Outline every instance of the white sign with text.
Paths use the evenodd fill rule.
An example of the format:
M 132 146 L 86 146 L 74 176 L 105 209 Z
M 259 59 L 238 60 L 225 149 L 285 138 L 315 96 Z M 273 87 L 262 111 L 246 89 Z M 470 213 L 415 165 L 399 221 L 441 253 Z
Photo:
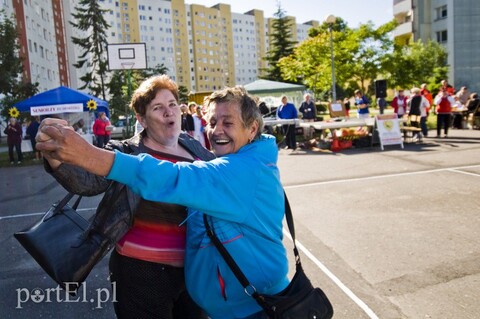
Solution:
M 72 104 L 63 104 L 55 105 L 35 106 L 31 107 L 30 110 L 31 115 L 34 116 L 53 114 L 68 113 L 72 113 L 83 112 L 83 104 L 81 103 L 76 103 Z
M 381 148 L 383 150 L 385 145 L 401 145 L 403 150 L 403 140 L 402 135 L 400 129 L 400 123 L 398 118 L 396 114 L 384 114 L 382 115 L 376 115 L 375 119 L 379 137 Z

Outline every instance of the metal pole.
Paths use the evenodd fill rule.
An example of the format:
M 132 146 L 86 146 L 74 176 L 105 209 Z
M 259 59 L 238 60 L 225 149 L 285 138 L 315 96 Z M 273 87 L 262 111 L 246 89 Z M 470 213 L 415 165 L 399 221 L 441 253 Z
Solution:
M 130 111 L 128 105 L 128 103 L 125 107 L 126 109 L 125 113 L 126 117 L 126 137 L 124 138 L 130 137 Z M 131 69 L 129 69 L 127 75 L 127 81 L 128 87 L 127 91 L 128 97 L 128 101 L 130 101 L 132 92 L 131 75 Z
M 331 59 L 332 79 L 332 103 L 336 103 L 337 100 L 336 95 L 335 73 L 334 64 L 334 59 L 333 40 L 333 34 L 332 30 L 333 26 L 332 24 L 329 25 L 330 37 L 330 41 Z

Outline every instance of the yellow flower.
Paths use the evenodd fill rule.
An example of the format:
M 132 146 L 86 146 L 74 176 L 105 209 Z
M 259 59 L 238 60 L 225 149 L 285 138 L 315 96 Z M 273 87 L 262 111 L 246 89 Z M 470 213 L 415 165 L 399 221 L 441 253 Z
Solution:
M 11 108 L 9 110 L 9 116 L 13 118 L 17 118 L 20 114 L 17 108 L 15 107 Z
M 93 111 L 97 109 L 97 103 L 92 99 L 87 102 L 87 106 L 90 111 Z

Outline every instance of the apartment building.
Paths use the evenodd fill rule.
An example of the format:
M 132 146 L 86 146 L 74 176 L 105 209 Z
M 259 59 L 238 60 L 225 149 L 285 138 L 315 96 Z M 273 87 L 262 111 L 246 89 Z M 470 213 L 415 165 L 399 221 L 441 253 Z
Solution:
M 65 27 L 63 13 L 63 1 L 59 0 L 4 0 L 2 6 L 9 17 L 13 16 L 16 21 L 17 29 L 19 36 L 20 54 L 24 59 L 23 63 L 24 71 L 23 77 L 28 81 L 33 82 L 38 82 L 40 91 L 48 90 L 61 85 L 69 86 L 69 76 L 68 63 L 66 49 Z
M 162 64 L 168 69 L 168 73 L 179 85 L 183 85 L 195 92 L 210 91 L 227 86 L 250 83 L 259 78 L 261 70 L 267 67 L 264 57 L 269 48 L 269 36 L 273 19 L 264 17 L 263 11 L 254 9 L 244 13 L 233 13 L 229 5 L 220 3 L 212 7 L 195 4 L 186 4 L 184 0 L 99 0 L 100 6 L 108 12 L 103 16 L 110 26 L 107 32 L 108 43 L 146 43 L 147 67 L 153 67 Z M 79 0 L 2 0 L 7 12 L 15 15 L 20 36 L 21 53 L 24 58 L 25 75 L 26 79 L 40 83 L 40 92 L 62 85 L 77 88 L 83 85 L 79 79 L 86 70 L 76 69 L 73 65 L 81 52 L 70 40 L 71 36 L 80 37 L 86 36 L 70 25 L 71 19 Z M 292 29 L 292 40 L 300 42 L 307 38 L 309 29 L 319 24 L 316 20 L 297 25 L 295 17 L 289 17 Z
M 456 88 L 467 86 L 470 91 L 480 91 L 480 46 L 480 3 L 476 0 L 393 0 L 393 13 L 399 25 L 394 32 L 395 40 L 399 43 L 405 43 L 421 39 L 422 41 L 433 40 L 443 44 L 448 52 L 449 80 Z
M 259 44 L 256 38 L 260 35 L 256 31 L 255 16 L 246 14 L 233 13 L 232 16 L 234 51 L 235 69 L 235 80 L 236 84 L 246 84 L 255 81 L 258 77 L 258 62 L 257 55 L 261 53 L 256 49 Z

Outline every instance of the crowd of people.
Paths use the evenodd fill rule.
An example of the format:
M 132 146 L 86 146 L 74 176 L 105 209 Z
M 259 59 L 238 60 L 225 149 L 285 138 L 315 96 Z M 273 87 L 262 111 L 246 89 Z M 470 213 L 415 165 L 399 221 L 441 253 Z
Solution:
M 421 119 L 410 122 L 422 130 L 414 138 L 428 137 L 427 118 L 432 111 L 437 117 L 436 137 L 441 137 L 442 128 L 444 137 L 448 137 L 448 132 L 451 127 L 461 129 L 479 127 L 475 120 L 474 112 L 479 112 L 480 99 L 477 92 L 470 93 L 467 87 L 463 86 L 457 92 L 447 80 L 443 80 L 438 91 L 434 97 L 425 83 L 418 88 L 414 87 L 408 90 L 410 95 L 406 95 L 406 90 L 401 88 L 396 90 L 396 93 L 391 102 L 392 111 L 400 118 L 417 116 Z M 186 104 L 180 104 L 181 116 L 181 129 L 198 141 L 207 149 L 211 149 L 206 130 L 207 122 L 205 118 L 207 111 L 205 106 L 192 102 Z M 31 137 L 36 135 L 40 120 L 33 118 L 26 124 L 21 125 L 15 118 L 11 118 L 4 132 L 8 136 L 7 141 L 11 165 L 15 163 L 15 152 L 17 156 L 17 164 L 21 163 L 23 159 L 21 144 L 22 138 L 30 137 L 32 149 L 35 150 L 35 140 Z M 317 117 L 317 108 L 310 94 L 305 94 L 304 99 L 298 108 L 288 100 L 286 95 L 280 96 L 281 104 L 273 111 L 278 119 L 296 119 L 300 118 L 305 122 L 314 122 Z M 355 90 L 353 98 L 346 97 L 340 102 L 345 111 L 345 118 L 349 118 L 352 105 L 356 108 L 357 118 L 370 118 L 370 100 L 361 90 Z M 92 126 L 92 131 L 94 135 L 94 145 L 103 148 L 109 143 L 112 126 L 105 112 L 98 112 Z M 296 136 L 297 132 L 295 124 L 284 124 L 281 129 L 284 136 L 285 149 L 293 150 L 297 148 Z M 263 116 L 273 114 L 264 102 L 257 100 L 260 111 Z M 377 98 L 377 106 L 381 115 L 388 106 L 385 98 Z M 310 128 L 303 128 L 303 137 L 306 142 L 313 137 L 314 130 Z M 141 123 L 136 119 L 135 135 L 141 130 Z M 43 157 L 40 152 L 34 151 L 36 161 Z M 266 126 L 265 131 L 270 134 L 274 132 L 271 126 Z M 28 132 L 24 131 L 28 126 Z
M 396 94 L 391 103 L 394 112 L 400 118 L 407 116 L 421 116 L 421 120 L 419 124 L 422 130 L 422 135 L 427 136 L 428 132 L 426 124 L 427 118 L 432 110 L 437 117 L 436 132 L 437 130 L 436 138 L 441 137 L 441 133 L 443 128 L 443 137 L 448 137 L 448 132 L 451 127 L 461 129 L 474 127 L 474 113 L 478 112 L 478 108 L 480 101 L 476 92 L 470 93 L 467 87 L 463 86 L 460 90 L 456 91 L 453 86 L 449 84 L 447 80 L 442 80 L 440 88 L 434 98 L 426 84 L 422 84 L 420 88 L 413 88 L 410 90 L 411 96 L 406 96 L 403 89 L 398 89 Z

